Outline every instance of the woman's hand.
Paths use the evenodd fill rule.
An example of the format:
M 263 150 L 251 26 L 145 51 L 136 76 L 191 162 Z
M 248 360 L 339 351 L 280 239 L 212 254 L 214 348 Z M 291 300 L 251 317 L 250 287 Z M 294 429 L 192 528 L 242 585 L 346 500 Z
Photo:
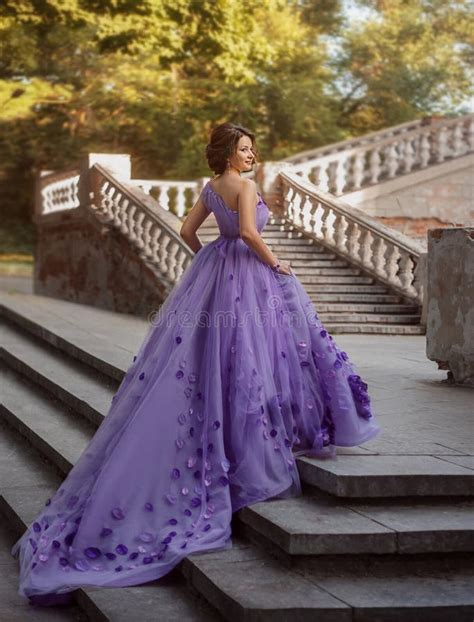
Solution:
M 292 273 L 292 271 L 289 263 L 287 262 L 282 262 L 284 261 L 280 262 L 279 272 L 287 275 L 291 275 Z

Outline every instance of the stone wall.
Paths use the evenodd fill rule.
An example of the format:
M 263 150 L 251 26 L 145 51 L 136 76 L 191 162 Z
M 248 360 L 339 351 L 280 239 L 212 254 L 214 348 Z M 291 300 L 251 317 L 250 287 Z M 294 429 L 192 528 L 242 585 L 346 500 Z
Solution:
M 37 245 L 35 251 L 34 293 L 95 306 L 106 309 L 146 317 L 154 311 L 158 310 L 164 298 L 163 284 L 130 247 L 125 237 L 112 228 L 101 226 L 94 217 L 81 208 L 48 215 L 37 221 Z
M 344 196 L 345 201 L 360 208 L 369 215 L 379 218 L 384 224 L 422 241 L 426 240 L 427 230 L 434 228 L 441 228 L 459 225 L 469 226 L 474 223 L 474 156 L 470 155 L 405 175 Z
M 452 229 L 433 229 L 428 234 L 427 285 L 427 303 L 426 352 L 428 358 L 438 362 L 438 368 L 449 370 L 448 377 L 456 383 L 474 386 L 474 228 L 456 228 Z

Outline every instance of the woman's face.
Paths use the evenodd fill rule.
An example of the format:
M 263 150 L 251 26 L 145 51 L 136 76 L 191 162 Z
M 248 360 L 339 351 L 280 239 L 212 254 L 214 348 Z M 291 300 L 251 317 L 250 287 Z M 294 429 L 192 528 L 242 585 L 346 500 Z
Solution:
M 255 160 L 254 152 L 251 139 L 247 136 L 243 135 L 239 140 L 236 147 L 236 151 L 230 159 L 232 165 L 241 172 L 252 170 L 252 166 Z

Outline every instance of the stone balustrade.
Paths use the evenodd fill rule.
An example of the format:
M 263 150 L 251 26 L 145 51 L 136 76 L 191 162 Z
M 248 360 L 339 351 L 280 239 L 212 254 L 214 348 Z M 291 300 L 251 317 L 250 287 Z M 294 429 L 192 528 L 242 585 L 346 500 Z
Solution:
M 120 232 L 129 242 L 137 254 L 156 275 L 164 286 L 164 293 L 170 291 L 192 259 L 194 254 L 178 233 L 186 205 L 184 192 L 191 191 L 191 206 L 198 196 L 205 179 L 189 182 L 162 182 L 129 179 L 129 156 L 89 154 L 80 170 L 56 172 L 44 171 L 37 176 L 35 218 L 39 225 L 51 222 L 51 218 L 65 214 L 93 212 L 98 222 Z M 161 201 L 157 202 L 150 194 L 150 190 L 158 188 Z M 175 190 L 173 202 L 169 199 L 171 190 Z
M 102 223 L 115 228 L 124 236 L 136 250 L 139 257 L 153 267 L 157 274 L 171 286 L 177 282 L 194 255 L 179 235 L 179 222 L 165 210 L 158 210 L 155 200 L 139 188 L 140 184 L 132 184 L 119 181 L 105 168 L 96 163 L 89 171 L 90 181 L 90 200 L 88 206 Z
M 431 117 L 425 117 L 413 121 L 407 122 L 372 132 L 356 137 L 332 143 L 314 149 L 306 150 L 285 158 L 285 162 L 295 165 L 327 155 L 345 151 L 345 150 L 358 147 L 364 145 L 375 144 L 387 138 L 398 136 L 416 129 L 420 127 L 425 126 L 431 122 Z
M 193 205 L 198 197 L 202 187 L 202 181 L 181 181 L 159 180 L 153 180 L 131 179 L 130 184 L 141 188 L 146 193 L 155 198 L 161 208 L 170 212 L 181 218 Z
M 458 118 L 438 120 L 425 126 L 420 122 L 409 124 L 402 128 L 394 128 L 389 132 L 376 133 L 358 140 L 332 145 L 330 150 L 326 149 L 316 150 L 299 155 L 299 159 L 287 159 L 292 171 L 315 184 L 320 190 L 338 196 L 364 188 L 406 174 L 474 152 L 474 114 L 469 114 Z
M 48 214 L 59 211 L 77 208 L 79 205 L 79 200 L 78 187 L 80 174 L 78 170 L 68 171 L 55 172 L 43 171 L 38 179 L 37 188 L 38 197 L 36 202 L 41 214 Z
M 421 304 L 423 303 L 425 284 L 426 255 L 420 245 L 408 237 L 381 224 L 361 211 L 328 194 L 321 191 L 308 181 L 288 169 L 283 169 L 280 173 L 280 179 L 283 189 L 284 217 L 298 229 L 311 236 L 326 247 L 333 250 L 403 295 Z

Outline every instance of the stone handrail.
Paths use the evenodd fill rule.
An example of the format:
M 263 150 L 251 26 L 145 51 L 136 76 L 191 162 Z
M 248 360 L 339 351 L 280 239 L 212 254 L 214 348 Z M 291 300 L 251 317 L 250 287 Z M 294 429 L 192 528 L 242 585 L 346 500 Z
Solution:
M 162 209 L 173 213 L 180 218 L 184 216 L 188 208 L 192 207 L 199 195 L 202 185 L 197 181 L 179 181 L 131 179 L 129 183 L 134 186 L 139 186 L 146 193 L 154 197 Z
M 37 191 L 39 194 L 36 201 L 36 207 L 38 215 L 44 215 L 59 211 L 77 208 L 79 205 L 79 198 L 78 187 L 80 175 L 79 170 L 57 172 L 43 171 L 38 180 Z
M 88 207 L 102 223 L 116 228 L 135 248 L 140 258 L 148 264 L 165 283 L 168 290 L 176 283 L 192 259 L 194 254 L 179 235 L 181 221 L 166 210 L 160 207 L 154 199 L 138 187 L 118 180 L 105 168 L 99 164 L 94 164 L 89 171 L 89 198 Z
M 408 131 L 414 130 L 419 127 L 430 123 L 430 117 L 426 117 L 368 133 L 357 137 L 343 140 L 316 148 L 303 151 L 283 159 L 292 164 L 299 164 L 322 156 L 331 154 L 371 143 L 376 143 L 383 139 L 402 134 Z
M 343 150 L 337 150 L 334 144 L 330 150 L 321 150 L 311 158 L 295 162 L 290 158 L 286 160 L 291 165 L 291 171 L 312 182 L 321 190 L 338 196 L 406 174 L 447 160 L 465 155 L 474 151 L 474 113 L 455 118 L 442 119 L 427 125 L 419 124 L 414 127 L 407 126 L 403 131 L 391 131 L 378 134 L 371 139 L 366 137 L 346 146 Z
M 410 238 L 380 223 L 360 210 L 331 195 L 321 191 L 311 183 L 288 169 L 284 169 L 279 175 L 283 187 L 284 207 L 284 217 L 299 230 L 308 234 L 327 248 L 336 252 L 389 286 L 402 295 L 423 304 L 426 254 L 421 246 Z
M 38 175 L 35 208 L 35 216 L 37 223 L 57 212 L 86 209 L 89 213 L 93 213 L 99 222 L 118 229 L 136 250 L 138 254 L 157 275 L 163 283 L 165 290 L 170 291 L 195 255 L 180 236 L 179 231 L 185 208 L 194 204 L 206 178 L 195 181 L 185 182 L 145 180 L 135 180 L 118 176 L 113 171 L 97 163 L 79 170 L 55 172 L 43 171 Z M 150 194 L 152 189 L 158 190 L 161 201 L 157 202 Z M 190 192 L 187 204 L 184 199 L 186 191 Z M 170 193 L 174 189 L 174 201 L 170 201 Z

